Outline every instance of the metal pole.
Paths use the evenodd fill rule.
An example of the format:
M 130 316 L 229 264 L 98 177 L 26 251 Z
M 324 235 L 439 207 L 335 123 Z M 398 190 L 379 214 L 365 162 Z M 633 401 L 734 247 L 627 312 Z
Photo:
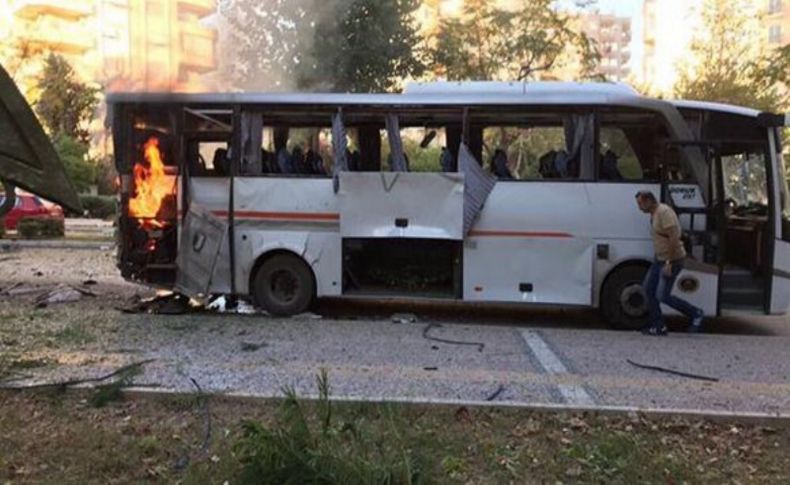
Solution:
M 231 147 L 232 154 L 231 159 L 231 164 L 229 172 L 229 192 L 228 225 L 229 230 L 228 239 L 229 243 L 230 285 L 231 291 L 230 302 L 235 305 L 236 297 L 236 286 L 235 277 L 236 273 L 235 260 L 235 222 L 234 181 L 237 168 L 240 164 L 241 159 L 242 143 L 241 110 L 240 105 L 236 104 L 233 108 L 233 118 L 232 125 L 233 129 Z

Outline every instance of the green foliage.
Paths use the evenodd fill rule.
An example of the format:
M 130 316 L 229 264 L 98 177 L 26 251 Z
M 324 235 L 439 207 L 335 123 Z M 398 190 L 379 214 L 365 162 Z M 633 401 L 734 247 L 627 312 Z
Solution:
M 140 367 L 131 367 L 120 374 L 116 379 L 109 383 L 96 386 L 88 402 L 94 407 L 100 408 L 105 406 L 109 403 L 121 400 L 123 396 L 122 392 L 124 388 L 134 385 L 134 378 L 142 372 Z M 144 444 L 145 448 L 145 454 L 150 454 L 152 446 L 156 445 L 155 440 L 153 444 Z
M 79 195 L 81 205 L 85 211 L 84 215 L 89 218 L 104 219 L 109 219 L 114 217 L 117 213 L 117 202 L 116 197 L 112 196 Z M 77 216 L 83 216 L 83 214 L 73 214 Z
M 319 19 L 316 26 L 312 49 L 305 63 L 300 64 L 298 86 L 306 88 L 345 92 L 380 92 L 395 89 L 401 78 L 421 75 L 425 67 L 419 59 L 417 27 L 413 15 L 421 2 L 417 0 L 356 0 L 349 2 L 318 2 Z
M 411 452 L 395 433 L 395 442 L 387 442 L 380 436 L 374 436 L 361 422 L 334 423 L 333 410 L 329 395 L 329 386 L 326 370 L 318 378 L 319 399 L 317 407 L 317 423 L 312 420 L 293 390 L 286 390 L 286 399 L 279 411 L 275 424 L 269 427 L 259 422 L 248 421 L 243 424 L 243 435 L 233 451 L 243 465 L 241 483 L 288 484 L 341 484 L 420 483 L 424 478 Z
M 63 237 L 65 233 L 64 223 L 63 220 L 46 217 L 24 217 L 17 223 L 17 231 L 21 238 L 28 239 L 33 239 L 57 237 Z
M 419 75 L 424 67 L 419 57 L 417 27 L 413 14 L 420 5 L 419 0 L 343 0 L 328 2 L 321 0 L 243 0 L 220 7 L 220 13 L 230 26 L 235 62 L 230 63 L 229 80 L 237 88 L 253 90 L 310 90 L 368 92 L 396 89 L 400 78 Z
M 98 101 L 97 96 L 100 90 L 79 81 L 73 68 L 63 57 L 55 54 L 50 54 L 45 61 L 41 75 L 38 81 L 38 87 L 41 93 L 35 107 L 37 113 L 53 138 L 58 138 L 64 136 L 69 137 L 84 143 L 89 142 L 89 135 L 88 126 L 93 118 Z
M 78 192 L 86 192 L 95 181 L 96 175 L 96 170 L 95 165 L 88 157 L 88 149 L 87 145 L 78 141 L 74 138 L 64 135 L 54 138 L 54 147 L 62 162 L 67 175 Z
M 579 63 L 579 77 L 588 78 L 593 76 L 599 57 L 597 50 L 586 35 L 571 27 L 569 15 L 557 11 L 552 0 L 539 0 L 523 3 L 518 10 L 502 10 L 489 0 L 470 0 L 465 2 L 461 17 L 442 19 L 429 56 L 434 71 L 450 80 L 492 80 L 533 79 L 558 67 L 566 54 L 571 50 Z
M 704 25 L 692 41 L 691 52 L 694 59 L 694 64 L 682 66 L 674 94 L 682 98 L 721 102 L 752 107 L 763 110 L 780 111 L 788 107 L 790 96 L 787 89 L 790 66 L 790 45 L 771 51 L 766 49 L 762 42 L 759 22 L 750 14 L 750 2 L 746 0 L 706 0 L 702 13 Z

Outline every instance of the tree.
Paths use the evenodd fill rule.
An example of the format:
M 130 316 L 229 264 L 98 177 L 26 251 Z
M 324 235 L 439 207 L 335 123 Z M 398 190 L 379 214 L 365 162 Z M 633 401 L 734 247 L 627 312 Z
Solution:
M 778 111 L 788 106 L 787 78 L 790 71 L 790 50 L 788 46 L 771 52 L 766 48 L 759 31 L 759 23 L 750 9 L 751 2 L 747 0 L 706 0 L 702 11 L 703 27 L 693 40 L 691 46 L 692 62 L 681 66 L 679 78 L 675 88 L 676 96 L 689 99 L 713 101 L 748 106 L 764 110 Z
M 97 94 L 100 90 L 79 81 L 73 68 L 62 56 L 50 54 L 46 60 L 38 82 L 38 87 L 41 94 L 35 106 L 35 110 L 49 131 L 51 138 L 56 139 L 65 136 L 86 144 L 89 142 L 89 135 L 88 126 L 93 118 L 98 102 Z
M 94 163 L 88 159 L 88 149 L 85 144 L 67 135 L 61 134 L 53 140 L 54 147 L 62 162 L 67 175 L 74 185 L 75 189 L 81 193 L 87 192 L 94 183 L 96 176 L 96 168 Z
M 422 75 L 424 65 L 420 58 L 420 41 L 413 12 L 420 6 L 420 0 L 355 0 L 343 2 L 325 2 L 326 13 L 322 12 L 316 26 L 312 47 L 306 61 L 299 66 L 299 85 L 310 89 L 325 88 L 331 91 L 348 92 L 364 92 L 389 91 L 397 88 L 402 78 Z
M 437 33 L 432 40 L 430 55 L 434 72 L 450 80 L 494 80 L 531 79 L 554 72 L 569 55 L 578 62 L 580 77 L 593 77 L 599 54 L 588 37 L 572 28 L 570 15 L 562 13 L 555 9 L 553 0 L 536 0 L 524 3 L 516 10 L 499 9 L 492 0 L 467 0 L 459 18 L 442 19 Z
M 221 8 L 220 12 L 227 23 L 231 33 L 225 44 L 231 46 L 228 81 L 235 87 L 247 90 L 317 90 L 365 92 L 396 89 L 400 78 L 422 73 L 423 65 L 419 58 L 419 40 L 413 14 L 420 0 L 341 0 L 330 2 L 322 0 L 239 0 Z

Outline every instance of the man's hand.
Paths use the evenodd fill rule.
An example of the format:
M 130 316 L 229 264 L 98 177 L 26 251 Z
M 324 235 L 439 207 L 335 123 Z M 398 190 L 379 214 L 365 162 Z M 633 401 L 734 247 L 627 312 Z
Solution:
M 662 274 L 666 277 L 668 278 L 672 276 L 672 266 L 671 262 L 667 261 L 664 265 L 662 269 Z

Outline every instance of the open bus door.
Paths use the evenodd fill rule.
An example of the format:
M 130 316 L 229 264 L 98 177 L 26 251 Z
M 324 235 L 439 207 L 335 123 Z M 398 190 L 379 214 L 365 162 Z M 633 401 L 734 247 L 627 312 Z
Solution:
M 58 155 L 30 107 L 7 72 L 0 65 L 0 177 L 5 193 L 0 209 L 0 217 L 13 207 L 15 186 L 78 212 L 82 210 L 76 191 L 67 177 Z
M 777 207 L 774 223 L 775 231 L 775 237 L 771 239 L 774 245 L 773 249 L 770 287 L 770 298 L 767 311 L 772 314 L 783 314 L 790 310 L 790 203 L 786 180 L 787 174 L 783 159 L 783 153 L 780 129 L 790 127 L 790 114 L 780 115 L 767 115 L 760 115 L 769 130 L 769 150 L 779 163 L 773 164 L 780 172 L 773 177 L 771 190 Z

